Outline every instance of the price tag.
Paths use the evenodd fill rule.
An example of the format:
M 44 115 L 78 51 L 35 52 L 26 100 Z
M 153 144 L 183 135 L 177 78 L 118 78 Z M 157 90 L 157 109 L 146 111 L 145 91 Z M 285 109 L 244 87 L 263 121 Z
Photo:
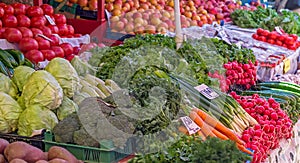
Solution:
M 49 41 L 52 42 L 52 40 L 46 36 L 44 35 L 39 34 L 36 36 L 40 37 L 44 38 L 44 39 Z
M 196 133 L 201 129 L 194 121 L 189 118 L 191 117 L 186 116 L 184 117 L 182 117 L 180 118 L 184 125 L 187 129 L 189 133 L 189 135 L 195 134 Z
M 51 25 L 56 25 L 54 21 L 49 15 L 45 15 L 45 17 Z
M 196 87 L 193 87 L 200 92 L 200 93 L 206 97 L 211 100 L 217 98 L 219 95 L 213 90 L 204 84 L 202 84 Z
M 291 67 L 290 66 L 291 62 L 289 58 L 287 58 L 283 61 L 284 63 L 284 73 L 287 73 L 289 71 Z
M 281 30 L 281 27 L 275 27 L 276 32 L 278 32 L 281 36 L 283 34 Z

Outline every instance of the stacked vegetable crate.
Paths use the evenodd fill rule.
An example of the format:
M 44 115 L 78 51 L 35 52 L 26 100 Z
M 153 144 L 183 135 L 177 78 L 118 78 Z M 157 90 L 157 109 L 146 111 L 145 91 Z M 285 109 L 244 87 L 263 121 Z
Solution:
M 133 149 L 133 140 L 131 139 L 128 140 L 125 147 L 122 149 L 115 148 L 111 140 L 107 140 L 100 142 L 100 148 L 89 147 L 85 146 L 76 145 L 72 144 L 58 143 L 54 141 L 54 137 L 52 133 L 50 132 L 46 132 L 45 135 L 45 141 L 44 139 L 45 147 L 45 151 L 47 151 L 53 146 L 58 146 L 62 147 L 66 149 L 74 155 L 77 159 L 82 160 L 85 162 L 109 163 L 116 162 L 132 154 L 134 150 Z

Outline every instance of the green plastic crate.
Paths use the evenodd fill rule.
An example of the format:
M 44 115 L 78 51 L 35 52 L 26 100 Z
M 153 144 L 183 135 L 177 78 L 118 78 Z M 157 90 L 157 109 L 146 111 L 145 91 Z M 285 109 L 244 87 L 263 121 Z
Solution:
M 62 12 L 68 12 L 75 15 L 76 13 L 76 11 L 79 6 L 78 4 L 73 4 L 71 7 L 66 5 L 65 5 L 59 10 Z M 54 7 L 52 8 L 56 8 L 60 3 L 55 1 L 56 0 L 49 0 L 48 4 Z
M 45 141 L 44 139 L 45 146 L 45 150 L 47 153 L 52 146 L 57 146 L 62 147 L 66 149 L 76 157 L 76 158 L 85 162 L 92 163 L 112 163 L 117 162 L 122 159 L 132 154 L 133 152 L 133 141 L 130 139 L 128 140 L 124 149 L 117 149 L 113 147 L 113 145 L 112 141 L 106 141 L 100 142 L 100 146 L 102 145 L 101 144 L 106 147 L 111 145 L 111 149 L 103 148 L 97 148 L 84 146 L 76 145 L 72 144 L 58 143 L 54 141 L 54 135 L 50 132 L 46 132 L 45 135 Z

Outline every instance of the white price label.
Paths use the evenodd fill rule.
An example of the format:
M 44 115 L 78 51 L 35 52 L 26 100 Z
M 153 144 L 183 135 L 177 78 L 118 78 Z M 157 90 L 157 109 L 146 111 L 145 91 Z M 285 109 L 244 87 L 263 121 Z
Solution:
M 201 85 L 194 87 L 197 91 L 198 91 L 203 95 L 209 99 L 211 100 L 217 98 L 219 95 L 213 90 L 206 85 L 205 84 L 201 84 Z
M 191 117 L 186 116 L 184 117 L 182 117 L 180 118 L 184 125 L 187 129 L 189 133 L 189 135 L 191 135 L 197 133 L 201 128 L 191 119 L 189 118 Z
M 49 15 L 45 15 L 45 17 L 51 25 L 54 25 L 52 26 L 56 25 L 54 21 Z
M 39 34 L 35 36 L 42 37 L 44 39 L 49 41 L 52 42 L 52 40 L 46 36 L 41 34 Z
M 281 27 L 275 27 L 275 31 L 279 33 L 281 36 L 283 34 L 281 30 Z

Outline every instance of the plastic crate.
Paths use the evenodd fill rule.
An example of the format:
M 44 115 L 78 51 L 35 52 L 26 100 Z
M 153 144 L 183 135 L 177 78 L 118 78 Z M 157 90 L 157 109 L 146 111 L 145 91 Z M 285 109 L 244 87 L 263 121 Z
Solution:
M 76 10 L 76 17 L 78 16 L 83 19 L 96 20 L 97 20 L 98 11 L 84 10 L 82 8 L 78 7 Z
M 128 38 L 134 37 L 136 35 L 129 34 L 125 34 L 116 32 L 112 32 L 111 29 L 112 28 L 107 28 L 105 38 L 112 40 L 114 40 L 123 41 Z
M 71 6 L 64 5 L 60 10 L 60 12 L 68 12 L 75 15 L 76 13 L 77 8 L 80 8 L 78 4 L 74 4 Z M 48 3 L 52 6 L 54 7 L 52 8 L 56 8 L 60 3 L 55 1 L 56 0 L 49 0 Z
M 10 143 L 14 142 L 19 141 L 25 142 L 42 150 L 44 150 L 45 146 L 43 141 L 44 137 L 44 131 L 42 134 L 37 136 L 31 137 L 20 136 L 14 133 L 8 134 L 0 134 L 0 138 L 4 139 L 8 141 Z
M 76 145 L 72 144 L 58 143 L 54 141 L 54 135 L 50 132 L 46 132 L 45 135 L 45 141 L 44 139 L 45 147 L 45 151 L 47 152 L 53 146 L 58 146 L 62 147 L 66 149 L 76 157 L 76 158 L 85 162 L 94 163 L 92 162 L 103 163 L 112 163 L 117 162 L 130 155 L 133 153 L 133 141 L 130 139 L 128 140 L 124 149 L 118 149 L 113 147 L 109 148 L 97 148 L 84 146 Z M 102 146 L 113 145 L 112 141 L 106 141 L 104 142 L 100 142 L 100 147 L 101 145 L 102 144 L 106 144 Z

